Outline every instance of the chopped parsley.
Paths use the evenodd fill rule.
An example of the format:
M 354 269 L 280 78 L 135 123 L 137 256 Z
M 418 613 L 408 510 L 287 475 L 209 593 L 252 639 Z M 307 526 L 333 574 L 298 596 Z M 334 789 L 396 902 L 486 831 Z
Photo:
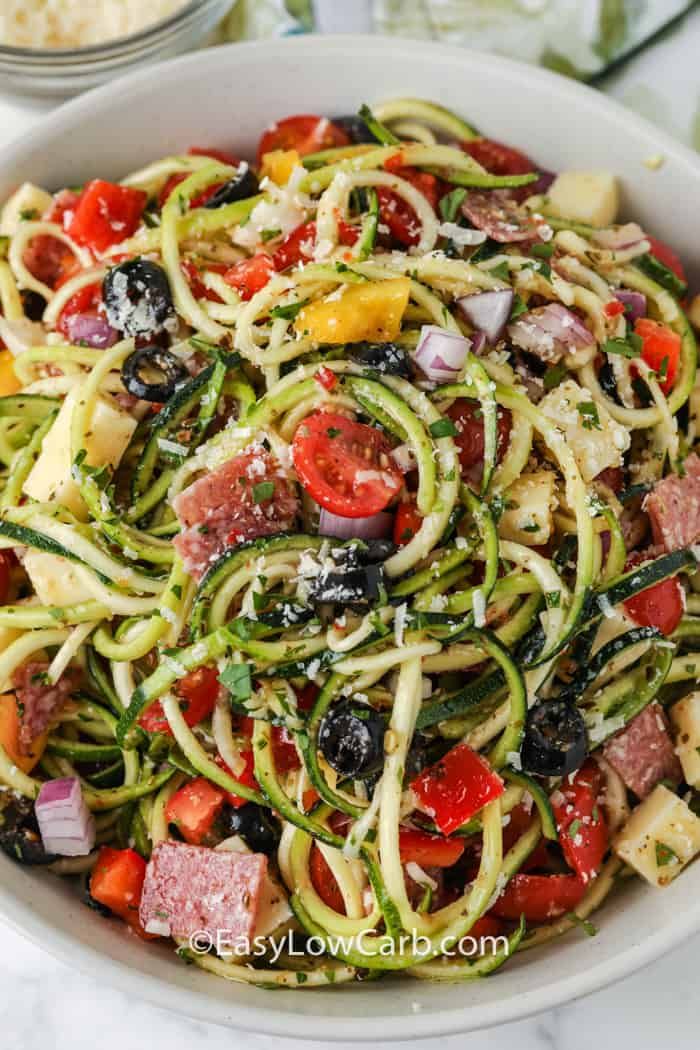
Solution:
M 270 310 L 270 317 L 277 319 L 294 320 L 304 306 L 308 304 L 309 300 L 305 299 L 298 302 L 277 306 Z
M 507 283 L 509 279 L 509 270 L 507 262 L 504 260 L 494 267 L 489 268 L 487 272 L 491 275 Z
M 261 231 L 260 235 L 262 243 L 266 243 L 278 237 L 282 234 L 282 230 L 279 227 L 274 229 L 265 229 Z
M 442 219 L 447 222 L 453 222 L 465 197 L 467 192 L 465 188 L 457 186 L 454 190 L 442 197 L 439 203 L 439 208 Z
M 512 309 L 510 314 L 509 321 L 513 321 L 522 314 L 528 311 L 528 306 L 517 293 L 514 296 Z
M 625 339 L 616 338 L 607 340 L 603 343 L 601 348 L 603 352 L 610 354 L 615 354 L 631 359 L 639 357 L 643 346 L 643 342 L 640 336 L 633 332 L 629 332 Z
M 338 428 L 334 427 L 329 427 L 326 432 L 329 439 L 334 439 L 341 435 L 342 431 Z
M 434 438 L 451 437 L 456 436 L 458 432 L 452 420 L 446 418 L 442 418 L 430 424 L 429 429 L 430 433 Z
M 273 497 L 275 489 L 274 482 L 268 480 L 255 484 L 252 489 L 253 500 L 255 504 L 259 504 Z
M 599 417 L 598 409 L 594 402 L 580 402 L 577 406 L 577 410 L 582 420 L 583 428 L 587 430 L 602 430 Z
M 530 254 L 541 259 L 550 259 L 554 251 L 554 246 L 552 242 L 547 243 L 542 243 L 534 244 L 530 250 Z
M 561 591 L 551 591 L 545 593 L 545 599 L 547 608 L 557 608 L 560 606 L 561 598 Z
M 251 667 L 248 663 L 232 664 L 227 665 L 219 675 L 218 679 L 228 690 L 234 700 L 243 701 L 249 698 L 252 692 L 251 675 Z
M 551 390 L 557 387 L 567 375 L 567 368 L 563 363 L 559 363 L 548 369 L 544 374 L 543 379 L 543 383 L 546 390 Z
M 657 840 L 655 846 L 656 862 L 658 867 L 662 867 L 674 862 L 679 863 L 679 857 L 671 847 Z

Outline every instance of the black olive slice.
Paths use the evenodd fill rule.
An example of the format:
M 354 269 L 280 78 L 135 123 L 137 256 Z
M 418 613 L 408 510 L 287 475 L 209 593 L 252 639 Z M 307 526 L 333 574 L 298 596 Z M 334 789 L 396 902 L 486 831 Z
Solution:
M 174 394 L 178 386 L 189 379 L 189 374 L 183 364 L 174 355 L 164 348 L 156 346 L 148 346 L 134 351 L 124 362 L 122 368 L 122 382 L 128 392 L 141 400 L 160 403 L 167 402 Z M 147 368 L 163 374 L 163 381 L 150 382 L 143 379 L 141 373 Z
M 253 802 L 249 802 L 239 808 L 227 807 L 223 816 L 224 826 L 229 835 L 239 835 L 254 852 L 270 855 L 275 851 L 279 843 L 281 833 L 278 822 L 261 806 Z
M 383 761 L 385 724 L 381 715 L 371 706 L 348 699 L 332 706 L 323 719 L 319 731 L 319 745 L 323 755 L 330 766 L 341 775 L 356 778 L 365 778 L 380 768 Z
M 377 140 L 368 127 L 363 118 L 355 114 L 350 114 L 331 118 L 332 123 L 343 130 L 355 144 L 364 144 L 366 143 L 378 145 Z
M 528 712 L 521 752 L 522 766 L 525 771 L 542 776 L 565 776 L 579 768 L 588 754 L 588 742 L 586 728 L 582 713 L 577 706 L 565 700 L 555 698 L 537 704 Z
M 258 180 L 253 171 L 248 166 L 245 171 L 235 176 L 222 185 L 203 206 L 208 209 L 214 209 L 223 205 L 246 199 L 255 195 L 259 192 Z
M 26 798 L 18 798 L 4 790 L 0 795 L 0 848 L 14 860 L 27 865 L 44 865 L 52 863 L 58 858 L 54 855 L 47 853 L 43 845 L 32 801 Z
M 162 330 L 170 318 L 175 315 L 168 278 L 164 268 L 147 260 L 136 258 L 122 263 L 108 271 L 103 282 L 103 296 L 107 318 L 112 327 L 126 336 L 152 335 Z
M 382 375 L 394 375 L 409 379 L 413 378 L 414 370 L 412 360 L 405 350 L 393 343 L 381 343 L 360 342 L 347 345 L 348 358 Z

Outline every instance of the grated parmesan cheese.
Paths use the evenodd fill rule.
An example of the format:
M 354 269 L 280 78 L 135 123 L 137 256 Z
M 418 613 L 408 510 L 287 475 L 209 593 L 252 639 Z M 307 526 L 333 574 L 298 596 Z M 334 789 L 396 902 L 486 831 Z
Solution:
M 75 0 L 3 0 L 0 16 L 0 41 L 6 45 L 38 49 L 71 48 L 95 45 L 134 34 L 170 16 L 185 6 L 186 0 Z

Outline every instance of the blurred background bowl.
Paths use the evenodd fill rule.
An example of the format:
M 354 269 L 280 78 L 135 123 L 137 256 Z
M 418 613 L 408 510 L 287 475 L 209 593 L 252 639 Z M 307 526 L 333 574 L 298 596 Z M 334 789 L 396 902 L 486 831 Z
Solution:
M 37 49 L 13 47 L 0 45 L 0 91 L 47 97 L 66 98 L 157 60 L 173 57 L 199 46 L 224 17 L 235 6 L 236 0 L 191 0 L 171 16 L 156 22 L 136 34 L 111 40 L 99 45 L 67 49 Z

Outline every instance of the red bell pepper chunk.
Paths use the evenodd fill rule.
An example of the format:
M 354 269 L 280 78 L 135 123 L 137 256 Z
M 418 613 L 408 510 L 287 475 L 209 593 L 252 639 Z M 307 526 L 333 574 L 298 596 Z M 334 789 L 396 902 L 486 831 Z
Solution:
M 460 743 L 433 765 L 422 771 L 410 785 L 423 811 L 433 818 L 438 829 L 445 835 L 449 835 L 476 814 L 488 803 L 501 796 L 504 791 L 504 783 L 485 759 L 466 744 Z
M 444 868 L 452 867 L 460 858 L 465 848 L 465 841 L 459 838 L 451 839 L 427 833 L 417 829 L 401 828 L 399 832 L 399 846 L 401 860 L 403 864 L 414 862 L 421 866 L 428 866 Z
M 321 366 L 314 375 L 314 379 L 327 391 L 331 391 L 337 384 L 337 376 L 332 370 L 324 366 Z
M 609 844 L 609 836 L 606 822 L 597 800 L 602 786 L 601 774 L 596 764 L 589 760 L 578 770 L 572 779 L 565 778 L 559 789 L 552 797 L 552 806 L 557 825 L 559 840 L 567 863 L 586 885 L 598 873 Z
M 181 268 L 188 282 L 191 291 L 195 299 L 203 299 L 220 304 L 224 302 L 220 296 L 213 290 L 207 287 L 203 281 L 198 268 L 192 260 L 188 259 L 181 259 Z M 223 276 L 227 271 L 228 267 L 222 264 L 212 264 L 208 263 L 206 268 L 210 271 Z
M 185 722 L 189 727 L 193 727 L 212 713 L 219 693 L 218 671 L 214 668 L 202 667 L 188 674 L 177 682 L 176 691 L 180 699 L 180 705 Z M 172 736 L 169 724 L 165 716 L 161 701 L 156 701 L 139 717 L 138 724 L 149 733 L 164 733 Z
M 548 875 L 516 874 L 510 881 L 491 909 L 491 913 L 500 918 L 518 921 L 522 914 L 530 922 L 545 922 L 559 917 L 570 912 L 578 906 L 586 891 L 586 884 L 575 875 Z
M 288 234 L 277 248 L 272 256 L 275 270 L 282 271 L 299 264 L 313 259 L 313 249 L 316 237 L 316 223 L 311 220 L 297 227 Z M 360 229 L 341 220 L 338 223 L 338 231 L 339 243 L 348 246 L 354 245 L 360 235 Z
M 252 749 L 246 749 L 241 752 L 241 757 L 245 763 L 245 769 L 238 775 L 234 774 L 221 756 L 218 754 L 215 760 L 216 764 L 226 772 L 235 780 L 242 785 L 250 788 L 254 790 L 259 790 L 259 786 L 254 774 L 254 755 Z M 227 802 L 237 809 L 245 805 L 248 800 L 240 796 L 226 792 L 225 797 Z
M 394 522 L 393 536 L 394 542 L 397 546 L 403 546 L 412 540 L 423 524 L 423 518 L 414 502 L 400 502 L 397 507 Z
M 79 198 L 67 228 L 69 235 L 79 244 L 100 252 L 132 236 L 138 227 L 148 197 L 144 191 L 118 185 L 99 179 L 88 182 Z
M 225 282 L 237 290 L 244 301 L 250 300 L 254 295 L 265 287 L 275 272 L 275 268 L 272 259 L 264 253 L 258 253 L 250 258 L 242 260 L 231 267 L 225 272 L 224 277 Z
M 681 336 L 669 328 L 649 318 L 639 318 L 635 325 L 635 333 L 642 338 L 642 347 L 641 356 L 646 364 L 657 373 L 660 387 L 666 395 L 672 390 L 678 373 L 681 351 Z
M 624 304 L 618 300 L 611 300 L 603 307 L 605 315 L 612 318 L 621 314 L 624 312 L 625 308 Z
M 169 800 L 165 809 L 165 816 L 168 823 L 176 827 L 186 842 L 198 846 L 208 834 L 226 798 L 225 793 L 203 777 L 199 777 L 182 786 Z
M 142 937 L 149 940 L 151 935 L 146 934 L 139 920 L 139 909 L 146 870 L 146 862 L 134 849 L 117 850 L 106 846 L 102 846 L 91 875 L 90 884 L 90 895 L 125 921 Z

